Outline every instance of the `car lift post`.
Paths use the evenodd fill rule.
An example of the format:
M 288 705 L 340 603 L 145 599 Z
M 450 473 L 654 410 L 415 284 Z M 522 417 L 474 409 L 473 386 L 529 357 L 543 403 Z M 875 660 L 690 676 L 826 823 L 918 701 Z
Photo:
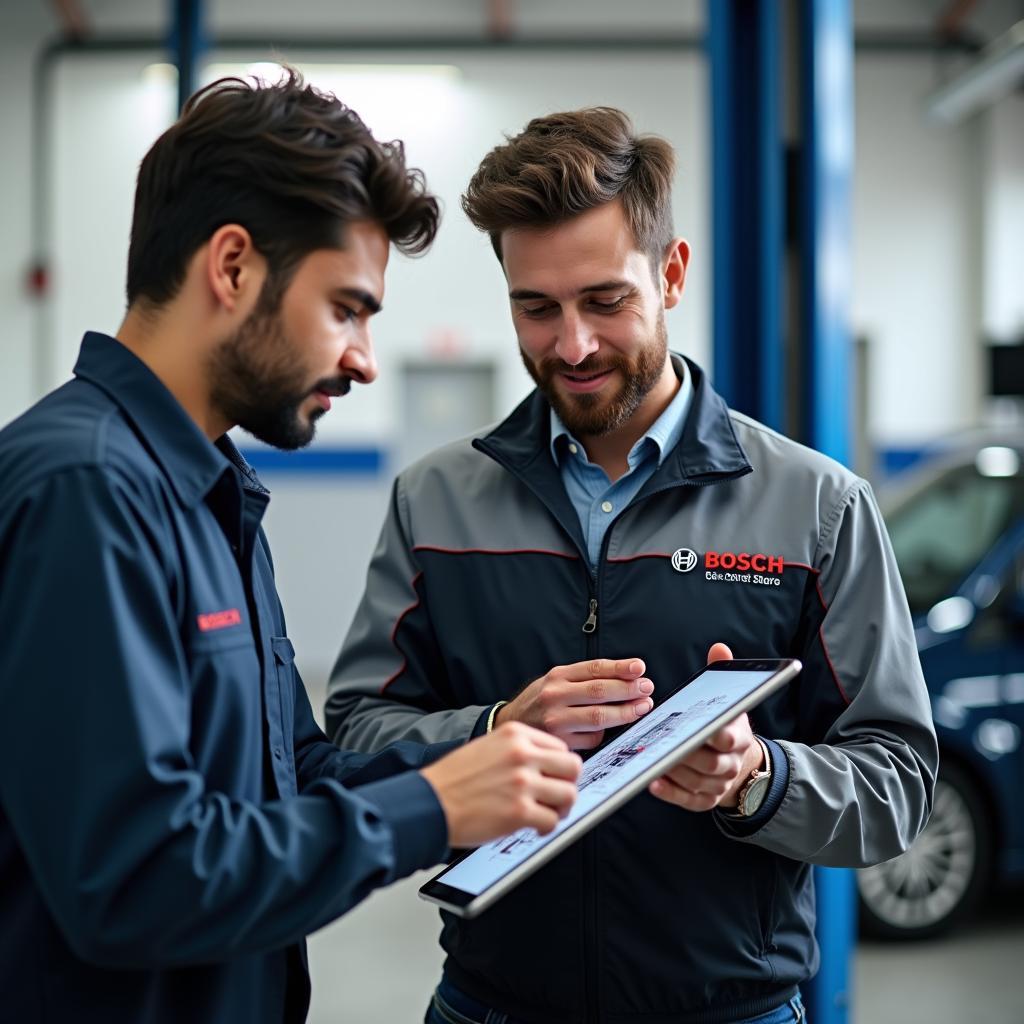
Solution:
M 847 464 L 850 458 L 852 370 L 849 306 L 851 255 L 849 222 L 853 144 L 853 42 L 851 0 L 800 0 L 791 6 L 773 0 L 707 0 L 712 115 L 714 383 L 731 405 Z M 821 966 L 803 994 L 813 1024 L 848 1024 L 851 1014 L 851 969 L 855 940 L 856 904 L 854 877 L 851 870 L 814 868 Z M 787 83 L 783 50 L 798 58 L 796 75 Z M 798 113 L 787 128 L 798 137 L 784 142 L 785 112 L 794 106 Z

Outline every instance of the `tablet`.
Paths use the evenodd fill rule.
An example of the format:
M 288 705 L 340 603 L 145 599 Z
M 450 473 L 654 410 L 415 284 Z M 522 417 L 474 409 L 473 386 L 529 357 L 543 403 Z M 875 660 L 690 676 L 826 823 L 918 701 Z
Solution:
M 716 730 L 794 678 L 803 666 L 795 660 L 736 660 L 715 662 L 681 685 L 638 722 L 616 734 L 585 761 L 578 784 L 579 794 L 572 808 L 551 833 L 541 837 L 534 829 L 523 829 L 463 855 L 420 888 L 419 895 L 466 919 L 477 915 L 633 797 L 688 753 L 701 745 Z

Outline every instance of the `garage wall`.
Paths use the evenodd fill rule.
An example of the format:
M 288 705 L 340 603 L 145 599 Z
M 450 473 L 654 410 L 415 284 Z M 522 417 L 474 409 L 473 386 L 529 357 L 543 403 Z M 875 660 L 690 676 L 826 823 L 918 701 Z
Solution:
M 931 57 L 859 56 L 856 65 L 856 167 L 854 186 L 853 318 L 856 332 L 868 340 L 871 355 L 868 388 L 871 438 L 882 447 L 907 447 L 974 422 L 980 411 L 979 330 L 981 291 L 981 220 L 983 134 L 977 121 L 953 128 L 928 121 L 924 115 L 924 98 L 934 86 L 936 71 Z
M 680 168 L 674 211 L 677 228 L 691 239 L 696 255 L 688 285 L 688 300 L 668 315 L 673 342 L 707 362 L 710 247 L 704 150 L 706 106 L 705 64 L 698 54 L 676 58 L 646 55 L 609 61 L 599 56 L 517 56 L 506 59 L 426 51 L 413 59 L 426 62 L 421 71 L 402 53 L 338 54 L 335 61 L 391 66 L 391 72 L 368 70 L 346 73 L 318 62 L 299 62 L 313 83 L 336 91 L 359 111 L 378 136 L 404 138 L 410 163 L 422 167 L 446 209 L 441 231 L 432 252 L 423 259 L 392 258 L 383 313 L 373 323 L 382 374 L 372 389 L 356 388 L 337 415 L 326 418 L 320 432 L 324 441 L 391 443 L 400 417 L 397 364 L 443 345 L 466 357 L 496 359 L 499 369 L 499 405 L 505 408 L 525 393 L 530 383 L 521 365 L 509 319 L 503 278 L 486 238 L 472 227 L 459 209 L 459 196 L 481 157 L 507 133 L 517 132 L 535 112 L 613 102 L 629 112 L 641 130 L 659 130 L 679 152 Z M 53 298 L 56 363 L 64 371 L 72 365 L 83 324 L 114 331 L 123 311 L 123 266 L 129 233 L 134 173 L 141 156 L 171 118 L 173 84 L 140 59 L 82 59 L 62 63 L 57 76 L 55 215 L 55 274 L 60 283 Z M 245 65 L 219 65 L 212 73 L 245 73 Z
M 34 389 L 31 337 L 33 328 L 33 309 L 26 292 L 25 278 L 31 255 L 30 223 L 28 199 L 31 176 L 31 112 L 29 97 L 36 49 L 51 29 L 53 15 L 41 4 L 6 4 L 0 16 L 0 135 L 4 154 L 0 164 L 0 424 L 5 422 L 23 409 L 37 396 Z
M 869 436 L 880 446 L 908 446 L 976 420 L 982 404 L 977 340 L 982 330 L 1002 336 L 1021 318 L 1019 293 L 1007 253 L 1017 255 L 1024 165 L 1019 98 L 973 122 L 953 128 L 931 124 L 923 115 L 924 96 L 956 66 L 952 57 L 860 54 L 856 63 L 857 156 L 854 215 L 854 327 L 872 345 Z M 641 127 L 667 134 L 681 152 L 676 222 L 696 248 L 688 299 L 670 321 L 674 343 L 706 362 L 709 348 L 707 87 L 703 59 L 697 54 L 668 58 L 473 56 L 425 51 L 421 54 L 331 54 L 331 60 L 407 64 L 414 59 L 458 66 L 456 79 L 430 83 L 448 117 L 426 121 L 412 105 L 384 111 L 378 132 L 402 134 L 447 206 L 449 215 L 433 253 L 423 261 L 396 260 L 389 282 L 388 307 L 377 328 L 384 364 L 443 345 L 499 360 L 499 404 L 508 405 L 526 388 L 503 307 L 502 284 L 485 246 L 457 209 L 457 196 L 481 154 L 539 110 L 610 101 L 631 110 Z M 55 380 L 68 371 L 84 325 L 113 329 L 118 321 L 134 171 L 138 159 L 172 114 L 171 84 L 143 72 L 155 55 L 115 59 L 67 58 L 58 72 L 54 204 L 54 292 L 46 334 L 54 348 Z M 43 4 L 5 5 L 0 43 L 0 101 L 6 156 L 0 168 L 0 220 L 5 244 L 0 252 L 0 420 L 8 419 L 34 399 L 33 305 L 24 288 L 30 249 L 28 195 L 31 170 L 28 90 L 33 54 L 54 28 L 53 16 Z M 646 0 L 623 8 L 606 0 L 582 4 L 520 1 L 515 7 L 522 32 L 640 32 L 668 26 L 675 31 L 700 31 L 704 3 Z M 345 28 L 356 34 L 395 29 L 428 35 L 482 30 L 484 5 L 468 0 L 392 1 L 345 10 Z M 327 419 L 325 436 L 386 439 L 394 427 L 395 375 L 385 372 L 373 391 L 354 398 L 348 416 Z M 95 2 L 84 4 L 98 32 L 161 32 L 166 12 L 164 3 Z M 924 29 L 943 6 L 935 0 L 898 4 L 859 0 L 855 8 L 859 29 Z M 210 33 L 279 31 L 281 14 L 274 4 L 225 1 L 208 4 Z M 291 11 L 288 32 L 303 33 L 339 23 L 336 4 L 315 0 Z M 978 4 L 978 32 L 994 31 L 1019 2 Z M 452 287 L 452 266 L 460 267 L 458 295 Z

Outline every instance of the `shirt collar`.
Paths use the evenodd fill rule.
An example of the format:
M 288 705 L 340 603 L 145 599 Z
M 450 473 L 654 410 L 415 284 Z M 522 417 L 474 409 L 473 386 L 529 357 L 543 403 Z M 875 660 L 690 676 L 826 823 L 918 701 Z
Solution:
M 212 444 L 159 378 L 129 349 L 112 337 L 96 332 L 86 332 L 74 370 L 75 376 L 96 385 L 118 405 L 137 431 L 153 458 L 157 461 L 178 497 L 188 507 L 194 506 L 206 496 L 222 475 L 234 465 L 243 473 L 243 484 L 263 490 L 253 471 L 225 436 Z
M 627 460 L 632 469 L 646 451 L 653 444 L 657 453 L 659 467 L 667 455 L 680 441 L 693 394 L 693 385 L 684 363 L 673 361 L 673 366 L 680 380 L 680 385 L 672 400 L 655 422 L 630 450 Z M 558 466 L 569 442 L 574 443 L 582 450 L 582 445 L 576 440 L 552 407 L 550 413 L 550 451 L 555 462 Z

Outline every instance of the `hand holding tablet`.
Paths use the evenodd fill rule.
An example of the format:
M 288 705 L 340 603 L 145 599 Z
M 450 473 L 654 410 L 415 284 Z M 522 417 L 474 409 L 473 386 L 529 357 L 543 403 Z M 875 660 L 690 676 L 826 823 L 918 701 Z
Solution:
M 731 660 L 712 663 L 665 698 L 653 711 L 614 737 L 585 763 L 578 782 L 579 795 L 569 814 L 560 820 L 552 832 L 543 836 L 528 827 L 484 845 L 453 863 L 420 889 L 420 895 L 464 917 L 475 916 L 696 749 L 726 724 L 790 681 L 802 668 L 797 660 Z
M 755 737 L 746 714 L 741 713 L 724 724 L 698 747 L 673 764 L 665 773 L 650 784 L 649 791 L 657 798 L 690 811 L 702 812 L 717 807 L 730 810 L 736 805 L 739 790 L 748 782 L 752 772 L 764 768 L 767 755 L 763 746 Z M 733 658 L 730 648 L 722 643 L 715 643 L 709 651 L 708 664 Z

